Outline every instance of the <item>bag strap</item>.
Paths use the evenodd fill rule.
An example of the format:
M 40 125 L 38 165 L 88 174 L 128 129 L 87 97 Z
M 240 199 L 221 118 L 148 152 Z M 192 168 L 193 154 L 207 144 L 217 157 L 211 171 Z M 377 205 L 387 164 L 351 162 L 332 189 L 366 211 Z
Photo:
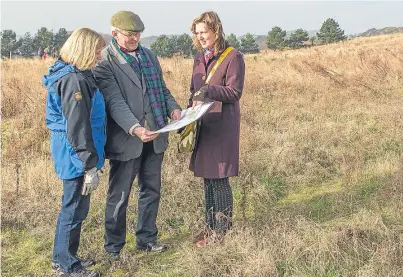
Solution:
M 226 57 L 234 48 L 232 46 L 228 46 L 222 53 L 218 59 L 218 60 L 210 72 L 207 78 L 205 84 L 209 83 L 210 80 L 214 74 L 219 65 L 221 64 Z

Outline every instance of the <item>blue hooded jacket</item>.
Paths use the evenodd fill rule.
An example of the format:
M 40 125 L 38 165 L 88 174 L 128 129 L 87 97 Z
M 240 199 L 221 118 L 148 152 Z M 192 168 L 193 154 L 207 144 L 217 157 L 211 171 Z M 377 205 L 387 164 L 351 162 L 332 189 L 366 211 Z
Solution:
M 50 141 L 50 146 L 56 173 L 60 179 L 71 179 L 82 176 L 86 170 L 94 168 L 100 169 L 104 163 L 104 148 L 106 140 L 106 118 L 104 98 L 95 84 L 94 76 L 90 70 L 82 71 L 78 70 L 77 68 L 58 59 L 49 69 L 49 72 L 44 76 L 42 80 L 48 91 L 46 105 L 46 124 L 51 132 Z

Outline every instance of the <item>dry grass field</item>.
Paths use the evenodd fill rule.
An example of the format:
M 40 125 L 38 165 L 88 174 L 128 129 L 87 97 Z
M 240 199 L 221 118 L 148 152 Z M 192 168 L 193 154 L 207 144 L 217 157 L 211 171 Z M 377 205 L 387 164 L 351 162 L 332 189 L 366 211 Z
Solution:
M 106 261 L 103 249 L 103 220 L 107 187 L 107 164 L 101 178 L 101 184 L 92 196 L 90 213 L 83 226 L 80 255 L 94 258 L 99 262 L 95 267 L 105 276 L 293 276 L 320 277 L 351 276 L 368 277 L 403 276 L 403 35 L 357 39 L 337 44 L 283 52 L 269 52 L 246 56 L 247 77 L 241 103 L 241 175 L 231 180 L 235 199 L 234 226 L 223 243 L 199 249 L 192 244 L 190 237 L 204 225 L 202 180 L 193 177 L 187 169 L 189 156 L 176 151 L 177 135 L 172 133 L 163 168 L 163 191 L 158 221 L 161 241 L 171 244 L 170 250 L 163 254 L 145 254 L 136 252 L 134 235 L 137 206 L 137 188 L 135 184 L 129 205 L 127 242 L 120 262 L 112 264 Z M 1 63 L 2 122 L 1 206 L 2 210 L 1 233 L 1 260 L 2 276 L 51 276 L 50 264 L 55 226 L 62 192 L 61 181 L 57 179 L 49 152 L 49 134 L 45 125 L 45 90 L 40 80 L 52 61 L 24 60 L 6 60 Z M 187 101 L 192 59 L 161 59 L 167 85 L 183 106 Z

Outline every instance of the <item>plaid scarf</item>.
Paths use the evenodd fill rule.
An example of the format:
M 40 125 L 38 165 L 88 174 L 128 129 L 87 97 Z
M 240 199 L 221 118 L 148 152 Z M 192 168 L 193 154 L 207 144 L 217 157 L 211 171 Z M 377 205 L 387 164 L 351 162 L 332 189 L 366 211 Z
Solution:
M 143 48 L 139 44 L 136 50 L 136 55 L 139 61 L 134 57 L 129 54 L 125 53 L 118 45 L 115 39 L 113 37 L 112 43 L 117 50 L 123 57 L 135 72 L 139 79 L 142 80 L 142 76 L 143 74 L 146 82 L 146 91 L 148 95 L 153 114 L 158 128 L 163 128 L 168 122 L 167 114 L 167 110 L 165 100 L 164 92 L 166 88 L 158 71 L 151 61 L 150 58 Z

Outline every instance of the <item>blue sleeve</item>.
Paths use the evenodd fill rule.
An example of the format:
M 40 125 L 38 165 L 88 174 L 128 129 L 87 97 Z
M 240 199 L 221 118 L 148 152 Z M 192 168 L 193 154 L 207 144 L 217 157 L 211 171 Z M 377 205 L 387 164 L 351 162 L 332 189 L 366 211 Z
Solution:
M 71 145 L 83 163 L 83 168 L 86 170 L 96 167 L 98 160 L 98 155 L 95 148 L 92 136 L 92 132 L 90 120 L 91 104 L 92 93 L 91 88 L 84 78 L 76 73 L 70 73 L 61 79 L 57 86 L 57 90 L 60 94 L 62 107 L 62 112 L 67 121 L 66 126 L 67 137 Z

